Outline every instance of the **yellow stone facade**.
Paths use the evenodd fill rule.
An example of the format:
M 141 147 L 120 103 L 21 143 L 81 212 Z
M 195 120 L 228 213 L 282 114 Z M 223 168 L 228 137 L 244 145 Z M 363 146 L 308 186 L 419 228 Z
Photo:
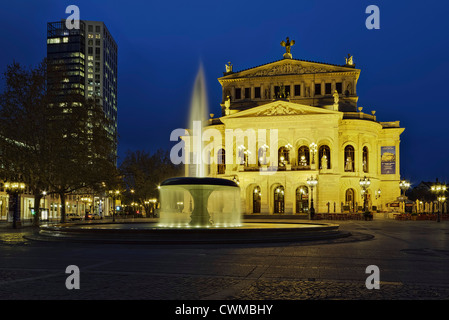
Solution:
M 216 129 L 224 138 L 228 132 L 244 132 L 243 139 L 223 140 L 220 145 L 215 144 L 211 152 L 212 162 L 208 167 L 208 176 L 237 180 L 241 188 L 242 211 L 246 214 L 308 214 L 312 197 L 316 213 L 351 212 L 360 210 L 364 203 L 363 193 L 359 183 L 362 178 L 369 178 L 371 183 L 367 192 L 367 205 L 372 210 L 385 210 L 387 203 L 395 201 L 400 194 L 400 136 L 404 129 L 400 127 L 399 121 L 387 122 L 378 122 L 374 110 L 369 115 L 357 106 L 356 86 L 361 71 L 352 63 L 352 57 L 348 57 L 344 66 L 299 60 L 285 57 L 281 60 L 234 73 L 232 64 L 226 65 L 226 71 L 219 81 L 223 90 L 221 117 L 210 118 L 208 129 Z M 307 181 L 312 176 L 318 181 L 312 193 Z M 257 143 L 251 146 L 251 132 L 256 134 Z M 270 141 L 269 132 L 277 132 L 276 141 Z M 217 163 L 225 159 L 225 164 Z

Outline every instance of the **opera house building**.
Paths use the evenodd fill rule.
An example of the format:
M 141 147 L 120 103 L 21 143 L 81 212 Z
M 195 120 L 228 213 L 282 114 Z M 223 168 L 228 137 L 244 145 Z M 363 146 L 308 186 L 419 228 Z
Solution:
M 216 129 L 225 137 L 228 132 L 246 132 L 242 139 L 234 139 L 215 146 L 211 157 L 215 158 L 208 167 L 207 176 L 237 180 L 241 190 L 242 210 L 246 215 L 309 214 L 312 204 L 315 213 L 326 213 L 359 212 L 365 209 L 375 212 L 385 210 L 388 203 L 395 201 L 400 194 L 400 136 L 404 129 L 400 127 L 399 121 L 383 122 L 377 121 L 375 111 L 358 107 L 357 85 L 361 70 L 356 68 L 352 56 L 348 55 L 342 65 L 293 59 L 290 48 L 295 42 L 288 39 L 280 43 L 285 47 L 282 59 L 244 70 L 237 71 L 231 63 L 227 64 L 223 76 L 218 79 L 222 87 L 221 117 L 210 115 L 207 128 Z M 254 139 L 250 133 L 259 133 Z

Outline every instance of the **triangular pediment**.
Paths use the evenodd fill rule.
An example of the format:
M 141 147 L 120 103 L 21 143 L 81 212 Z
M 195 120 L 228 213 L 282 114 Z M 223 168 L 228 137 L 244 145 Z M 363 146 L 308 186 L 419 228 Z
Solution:
M 361 71 L 352 67 L 334 65 L 322 63 L 291 59 L 284 59 L 277 61 L 260 66 L 240 71 L 227 74 L 219 79 L 220 83 L 222 81 L 245 78 L 249 78 L 271 76 L 296 75 L 324 73 L 347 72 L 357 72 Z
M 232 114 L 227 116 L 222 117 L 223 120 L 228 119 L 238 118 L 255 117 L 267 117 L 286 116 L 303 115 L 334 114 L 341 114 L 341 112 L 327 109 L 319 107 L 315 107 L 281 100 L 277 100 L 272 102 L 249 109 Z

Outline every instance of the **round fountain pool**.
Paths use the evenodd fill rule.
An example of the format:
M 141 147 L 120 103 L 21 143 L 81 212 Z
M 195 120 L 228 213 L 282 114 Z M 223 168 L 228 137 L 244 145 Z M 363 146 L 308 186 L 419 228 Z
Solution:
M 251 222 L 242 222 L 240 207 L 240 188 L 234 181 L 216 178 L 196 178 L 184 177 L 168 179 L 163 182 L 160 187 L 160 218 L 147 222 L 83 223 L 69 224 L 62 224 L 51 226 L 41 226 L 39 233 L 29 237 L 35 240 L 58 240 L 79 242 L 161 244 L 186 244 L 199 243 L 203 244 L 226 243 L 265 243 L 288 242 L 334 239 L 351 236 L 348 232 L 340 231 L 338 224 L 290 221 L 260 220 L 251 219 Z
M 33 240 L 81 242 L 96 243 L 121 243 L 144 244 L 206 244 L 229 243 L 267 243 L 290 242 L 322 240 L 328 240 L 349 237 L 350 233 L 339 230 L 338 224 L 321 223 L 265 221 L 254 221 L 249 222 L 242 222 L 239 227 L 204 228 L 196 227 L 175 228 L 171 227 L 161 227 L 157 221 L 152 222 L 102 223 L 88 223 L 62 224 L 50 226 L 41 226 L 38 234 L 28 237 Z

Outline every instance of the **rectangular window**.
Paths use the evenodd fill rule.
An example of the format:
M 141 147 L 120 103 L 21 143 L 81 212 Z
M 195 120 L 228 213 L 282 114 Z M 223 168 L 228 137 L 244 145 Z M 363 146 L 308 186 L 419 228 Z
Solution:
M 92 47 L 88 47 L 88 54 L 93 54 L 93 48 Z
M 284 87 L 285 93 L 285 97 L 290 97 L 291 93 L 290 95 L 290 90 L 291 86 L 289 85 L 288 85 Z
M 321 95 L 321 84 L 315 84 L 315 96 L 317 95 Z
M 254 98 L 261 98 L 261 88 L 259 87 L 255 87 L 254 90 Z
M 100 31 L 100 26 L 96 26 L 95 28 L 95 32 L 99 33 Z
M 332 94 L 332 84 L 330 83 L 326 83 L 325 86 L 325 94 L 328 95 Z
M 280 86 L 274 86 L 274 94 L 275 98 L 278 98 L 280 94 Z
M 52 44 L 59 43 L 61 42 L 60 38 L 49 38 L 51 39 L 47 39 L 47 44 Z
M 301 86 L 299 85 L 295 85 L 294 88 L 294 95 L 297 96 L 301 96 Z
M 251 88 L 245 88 L 245 99 L 251 99 Z
M 336 89 L 339 94 L 343 93 L 342 92 L 342 82 L 338 82 L 337 84 L 336 82 Z
M 241 88 L 236 88 L 235 91 L 235 99 L 241 99 Z
M 93 32 L 93 25 L 88 25 L 88 32 Z

